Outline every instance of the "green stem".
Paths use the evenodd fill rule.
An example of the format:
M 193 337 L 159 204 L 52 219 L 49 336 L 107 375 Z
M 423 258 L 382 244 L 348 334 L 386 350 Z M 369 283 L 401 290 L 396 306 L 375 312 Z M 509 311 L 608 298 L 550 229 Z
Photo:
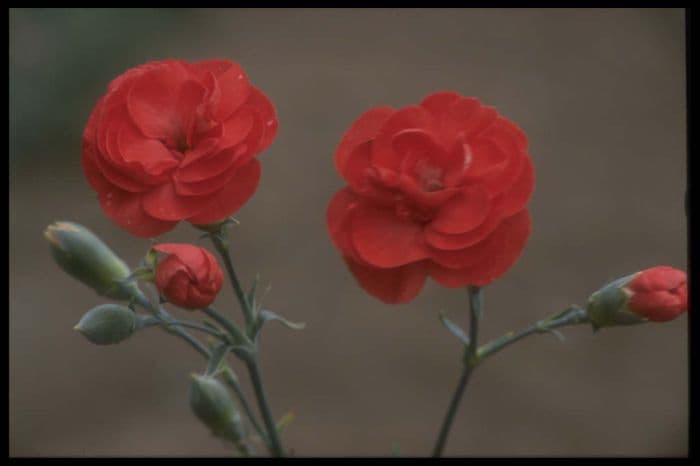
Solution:
M 241 286 L 233 266 L 227 242 L 222 236 L 225 227 L 222 227 L 222 231 L 218 233 L 214 233 L 209 235 L 226 268 L 231 284 L 243 311 L 245 318 L 247 328 L 251 328 L 254 322 L 254 318 L 251 306 Z
M 211 308 L 206 308 L 201 310 L 214 320 L 227 330 L 237 343 L 246 345 L 253 346 L 253 344 L 247 336 L 235 324 L 213 309 Z
M 253 411 L 244 394 L 237 380 L 232 376 L 228 366 L 222 373 L 222 377 L 227 384 L 234 392 L 238 398 L 251 424 L 263 441 L 266 442 L 267 438 L 264 431 L 258 422 Z
M 540 320 L 518 332 L 510 332 L 485 344 L 478 349 L 477 356 L 480 361 L 500 351 L 510 345 L 530 335 L 541 333 L 547 333 L 551 332 L 555 329 L 561 327 L 581 324 L 590 322 L 588 316 L 585 310 L 576 306 L 574 306 L 557 315 Z
M 478 363 L 477 355 L 479 322 L 482 312 L 482 289 L 478 287 L 469 287 L 470 319 L 470 326 L 469 331 L 470 337 L 469 344 L 465 349 L 465 353 L 464 366 L 457 386 L 451 400 L 437 440 L 432 453 L 432 457 L 440 457 L 446 444 L 452 424 L 471 374 Z
M 261 377 L 257 359 L 257 339 L 255 335 L 249 335 L 256 343 L 247 357 L 238 355 L 245 363 L 251 379 L 261 415 L 267 431 L 268 447 L 272 455 L 276 457 L 284 457 L 284 450 L 267 399 Z M 227 242 L 224 236 L 225 232 L 225 225 L 218 232 L 208 234 L 211 239 L 225 266 L 232 286 L 245 317 L 247 331 L 251 332 L 255 327 L 255 315 L 251 305 L 241 286 L 232 263 Z
M 284 452 L 275 422 L 269 407 L 264 389 L 256 356 L 246 361 L 245 362 L 248 369 L 258 402 L 258 406 L 263 418 L 269 436 L 271 453 L 276 457 L 284 457 Z
M 206 333 L 219 339 L 223 341 L 228 341 L 225 335 L 212 329 L 202 325 L 197 324 L 192 322 L 175 320 L 162 320 L 158 324 L 168 327 L 174 326 L 175 327 L 184 327 L 194 329 Z

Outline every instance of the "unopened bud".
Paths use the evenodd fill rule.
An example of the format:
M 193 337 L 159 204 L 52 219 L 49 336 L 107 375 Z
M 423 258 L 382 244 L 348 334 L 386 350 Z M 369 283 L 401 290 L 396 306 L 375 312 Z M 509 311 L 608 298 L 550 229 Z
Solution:
M 190 390 L 190 406 L 197 417 L 209 428 L 213 435 L 223 438 L 235 443 L 239 442 L 243 436 L 241 416 L 227 389 L 215 377 L 192 374 L 193 381 Z
M 687 279 L 684 271 L 665 266 L 659 266 L 635 273 L 612 282 L 591 295 L 588 302 L 587 311 L 591 322 L 596 329 L 604 326 L 629 325 L 650 321 L 660 322 L 672 320 L 687 310 Z
M 127 307 L 115 304 L 103 304 L 95 307 L 85 314 L 74 328 L 81 333 L 90 341 L 95 344 L 101 345 L 116 344 L 130 337 L 136 328 L 138 320 L 134 312 Z
M 70 222 L 55 222 L 47 227 L 44 234 L 49 243 L 54 258 L 60 267 L 70 275 L 95 290 L 98 294 L 115 299 L 128 299 L 138 290 L 134 283 L 121 284 L 117 283 L 129 277 L 130 269 L 110 248 L 88 229 L 78 224 Z

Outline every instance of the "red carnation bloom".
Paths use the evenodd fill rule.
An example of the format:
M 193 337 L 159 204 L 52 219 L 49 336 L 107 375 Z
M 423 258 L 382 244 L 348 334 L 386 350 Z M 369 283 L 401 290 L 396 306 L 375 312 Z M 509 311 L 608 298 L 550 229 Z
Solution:
M 331 238 L 361 286 L 371 294 L 388 303 L 405 303 L 417 296 L 428 275 L 445 287 L 483 286 L 504 274 L 517 260 L 530 234 L 530 218 L 526 205 L 533 190 L 534 178 L 532 163 L 528 155 L 526 136 L 517 126 L 474 98 L 467 98 L 453 92 L 439 92 L 426 97 L 420 105 L 402 108 L 378 107 L 363 114 L 344 136 L 335 154 L 336 167 L 349 186 L 337 193 L 331 201 L 327 211 L 327 223 Z
M 215 299 L 223 284 L 223 273 L 213 255 L 203 248 L 188 244 L 165 243 L 153 246 L 156 251 L 168 254 L 167 258 L 158 263 L 155 273 L 156 286 L 159 291 L 169 302 L 186 309 L 200 309 L 209 306 Z
M 213 60 L 191 63 L 175 60 L 150 62 L 129 70 L 111 82 L 106 93 L 98 102 L 90 116 L 83 135 L 82 152 L 82 165 L 89 184 L 97 192 L 102 209 L 117 224 L 138 237 L 154 237 L 172 229 L 181 219 L 196 224 L 207 224 L 219 221 L 233 214 L 251 197 L 257 187 L 260 175 L 260 163 L 253 157 L 270 145 L 277 131 L 277 121 L 272 104 L 264 94 L 250 84 L 244 71 L 238 64 L 224 60 Z
M 638 273 L 625 287 L 630 296 L 627 306 L 631 311 L 652 321 L 660 322 L 673 320 L 688 309 L 687 298 L 688 294 L 686 273 L 681 270 L 666 266 L 657 266 Z

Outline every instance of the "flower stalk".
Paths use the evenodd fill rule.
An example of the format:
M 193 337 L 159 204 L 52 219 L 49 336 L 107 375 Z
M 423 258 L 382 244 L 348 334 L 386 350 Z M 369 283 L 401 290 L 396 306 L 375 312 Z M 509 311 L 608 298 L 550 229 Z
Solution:
M 259 329 L 256 320 L 255 310 L 242 288 L 231 259 L 226 234 L 226 224 L 222 224 L 219 230 L 208 234 L 223 262 L 233 289 L 245 317 L 247 334 L 254 342 L 249 351 L 236 353 L 244 362 L 252 382 L 258 405 L 267 432 L 268 446 L 271 454 L 276 457 L 284 457 L 284 451 L 279 434 L 266 395 L 261 377 L 257 355 L 258 350 L 257 345 L 258 341 L 256 333 Z M 214 314 L 211 314 L 214 319 Z
M 478 363 L 477 348 L 479 326 L 479 322 L 482 315 L 482 289 L 478 287 L 472 287 L 468 287 L 470 310 L 469 344 L 465 348 L 465 355 L 463 368 L 456 388 L 451 400 L 437 440 L 432 453 L 432 457 L 440 457 L 446 444 L 452 424 L 470 377 L 474 369 Z

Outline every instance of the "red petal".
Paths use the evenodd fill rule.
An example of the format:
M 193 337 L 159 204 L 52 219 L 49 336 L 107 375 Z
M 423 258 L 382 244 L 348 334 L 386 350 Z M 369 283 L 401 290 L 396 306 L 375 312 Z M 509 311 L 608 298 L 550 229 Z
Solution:
M 237 63 L 231 63 L 229 67 L 223 72 L 215 76 L 221 93 L 219 103 L 215 110 L 213 115 L 216 120 L 225 120 L 237 110 L 249 96 L 251 90 L 251 86 L 243 69 Z
M 521 170 L 516 182 L 494 200 L 494 209 L 502 213 L 503 216 L 510 216 L 522 209 L 527 204 L 534 189 L 534 171 L 531 159 L 524 156 Z
M 201 141 L 191 150 L 186 153 L 184 158 L 180 165 L 180 169 L 187 167 L 191 164 L 203 158 L 217 153 L 219 140 L 214 138 L 208 138 Z
M 81 164 L 86 178 L 92 189 L 98 192 L 103 192 L 114 187 L 101 173 L 95 159 L 98 156 L 95 138 L 96 136 L 96 118 L 98 113 L 99 101 L 96 107 L 91 114 L 86 125 L 83 135 L 81 149 Z
M 420 170 L 426 167 L 431 167 L 439 169 L 443 173 L 455 169 L 463 163 L 460 157 L 447 151 L 437 143 L 437 141 L 428 133 L 421 129 L 408 129 L 396 133 L 392 139 L 392 146 L 394 151 L 401 160 L 400 168 L 401 172 L 411 174 L 420 177 L 422 174 Z
M 367 141 L 355 147 L 349 154 L 346 160 L 343 170 L 341 174 L 346 181 L 360 192 L 368 189 L 369 180 L 368 177 L 372 145 L 371 141 Z
M 485 220 L 477 227 L 466 233 L 453 235 L 439 232 L 434 230 L 428 225 L 424 231 L 424 236 L 428 245 L 437 249 L 450 250 L 456 250 L 468 247 L 479 242 L 495 230 L 500 223 L 503 217 L 497 210 L 491 209 Z
M 163 66 L 153 69 L 136 79 L 128 93 L 127 100 L 127 106 L 132 119 L 144 135 L 152 138 L 174 140 L 182 129 L 182 123 L 175 109 L 177 101 L 184 83 L 188 77 L 186 71 L 178 66 Z
M 260 123 L 263 129 L 262 135 L 256 145 L 250 144 L 254 154 L 259 153 L 267 148 L 273 141 L 277 133 L 278 127 L 278 122 L 274 106 L 270 100 L 257 88 L 251 87 L 250 93 L 244 105 L 253 110 L 257 115 Z
M 346 188 L 339 191 L 334 195 L 329 204 L 326 213 L 327 228 L 330 236 L 335 246 L 346 255 L 355 256 L 350 234 L 350 227 L 351 213 L 358 203 L 358 197 L 351 189 Z
M 233 65 L 232 61 L 224 59 L 209 59 L 185 64 L 189 70 L 199 77 L 203 77 L 206 73 L 211 72 L 215 77 L 225 72 Z
M 238 147 L 225 149 L 218 152 L 212 150 L 211 154 L 205 157 L 201 157 L 194 163 L 185 166 L 181 165 L 175 173 L 174 178 L 178 181 L 185 183 L 191 183 L 205 181 L 220 174 L 222 171 L 226 171 L 235 165 L 240 165 L 240 159 L 245 151 L 245 147 L 237 146 Z
M 162 291 L 167 288 L 171 280 L 179 273 L 183 272 L 189 276 L 191 275 L 187 267 L 180 261 L 178 257 L 172 255 L 165 258 L 158 263 L 155 274 L 155 280 L 157 288 Z M 192 275 L 191 278 L 195 278 Z
M 415 263 L 400 267 L 388 269 L 381 269 L 361 264 L 348 257 L 344 257 L 346 263 L 362 288 L 372 295 L 388 304 L 400 304 L 409 302 L 416 297 L 424 285 L 426 278 L 422 263 Z
M 251 131 L 254 125 L 255 115 L 250 109 L 243 109 L 234 115 L 223 123 L 223 134 L 220 140 L 219 146 L 222 148 L 226 148 L 234 146 L 244 141 Z
M 400 218 L 396 216 L 393 210 L 382 209 L 360 203 L 355 210 L 351 225 L 351 232 L 352 242 L 359 256 L 370 265 L 387 268 L 400 266 L 427 258 L 428 253 L 422 238 L 422 227 L 413 221 Z
M 378 132 L 374 141 L 372 159 L 373 164 L 397 171 L 398 171 L 401 164 L 402 158 L 401 154 L 396 153 L 393 147 L 393 138 L 399 131 L 410 129 L 421 129 L 428 132 L 434 132 L 436 128 L 434 120 L 432 116 L 425 108 L 418 106 L 410 106 L 401 109 L 392 114 L 383 124 Z
M 260 179 L 261 171 L 261 167 L 258 159 L 253 159 L 237 169 L 236 174 L 224 188 L 208 200 L 205 206 L 196 214 L 187 219 L 190 223 L 197 224 L 209 224 L 224 219 L 239 210 L 254 194 Z
M 195 197 L 189 196 L 181 196 L 177 194 L 173 182 L 168 182 L 142 195 L 143 197 L 143 207 L 147 214 L 159 219 L 169 221 L 177 221 L 185 219 L 199 212 L 206 207 L 212 196 Z
M 652 321 L 659 322 L 668 321 L 674 319 L 687 310 L 687 292 L 682 292 L 677 294 L 664 291 L 655 291 L 641 292 L 633 294 L 628 303 L 628 307 L 636 313 L 641 315 Z
M 192 308 L 188 302 L 189 288 L 192 286 L 191 279 L 186 272 L 180 271 L 169 281 L 165 288 L 161 290 L 163 295 L 173 304 L 179 307 L 186 309 Z
M 446 112 L 450 105 L 463 98 L 460 94 L 452 91 L 440 91 L 432 94 L 424 98 L 420 105 L 427 109 L 436 117 L 438 117 Z
M 195 246 L 191 244 L 183 243 L 162 243 L 153 246 L 153 249 L 159 252 L 173 255 L 191 272 L 192 276 L 199 281 L 203 281 L 207 279 L 209 267 L 209 263 L 205 257 L 203 248 Z
M 216 293 L 211 293 L 207 291 L 194 286 L 187 288 L 188 292 L 186 300 L 187 304 L 187 308 L 192 309 L 200 309 L 205 308 L 212 304 L 216 297 Z
M 520 255 L 527 241 L 530 231 L 530 216 L 526 209 L 519 213 L 503 221 L 495 231 L 482 242 L 468 249 L 468 253 L 462 256 L 460 251 L 453 251 L 440 257 L 443 264 L 458 265 L 457 261 L 460 260 L 471 264 L 463 268 L 451 269 L 436 263 L 428 263 L 428 274 L 445 287 L 482 286 L 486 285 L 502 275 L 514 264 Z
M 430 224 L 430 228 L 442 233 L 453 234 L 465 233 L 475 228 L 484 222 L 491 209 L 491 204 L 489 196 L 485 189 L 478 185 L 474 185 L 465 188 L 442 206 L 434 220 Z
M 478 139 L 466 146 L 468 155 L 470 159 L 466 172 L 468 178 L 478 179 L 496 170 L 501 171 L 505 168 L 507 162 L 511 159 L 511 155 L 494 142 L 488 139 Z
M 141 194 L 130 193 L 116 189 L 99 193 L 99 201 L 103 210 L 110 219 L 120 226 L 136 236 L 144 238 L 153 238 L 173 229 L 178 222 L 173 222 L 163 221 L 152 217 L 143 210 L 141 202 Z
M 636 292 L 663 290 L 670 290 L 676 288 L 687 281 L 687 274 L 681 270 L 666 266 L 658 266 L 642 271 L 626 286 L 630 289 Z
M 129 125 L 121 128 L 118 135 L 118 145 L 119 151 L 125 162 L 137 164 L 147 174 L 155 177 L 159 177 L 179 164 L 170 150 L 164 146 L 162 142 L 152 139 L 148 139 L 144 137 Z
M 352 152 L 357 146 L 371 140 L 376 136 L 379 129 L 389 116 L 396 111 L 389 106 L 382 106 L 371 109 L 360 116 L 360 118 L 354 122 L 350 128 L 344 135 L 335 153 L 335 162 L 338 172 L 343 175 L 345 167 Z
M 176 175 L 173 178 L 175 190 L 178 195 L 189 196 L 202 196 L 210 194 L 220 190 L 226 185 L 230 183 L 236 175 L 240 167 L 234 163 L 229 163 L 229 167 L 217 174 L 202 180 L 194 182 L 183 182 Z

